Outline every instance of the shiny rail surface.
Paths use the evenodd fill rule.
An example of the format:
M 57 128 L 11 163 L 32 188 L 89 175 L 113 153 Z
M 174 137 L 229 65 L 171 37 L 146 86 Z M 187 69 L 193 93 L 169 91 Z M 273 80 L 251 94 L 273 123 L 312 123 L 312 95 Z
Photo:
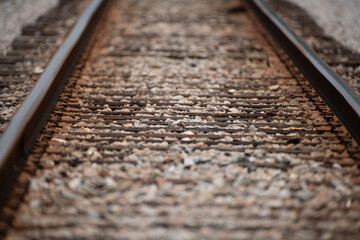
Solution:
M 94 28 L 105 5 L 106 0 L 93 0 L 84 12 L 62 46 L 55 55 L 36 84 L 34 88 L 12 118 L 8 126 L 0 140 L 0 204 L 2 204 L 7 193 L 11 189 L 12 183 L 16 178 L 20 172 L 23 164 L 34 142 L 38 137 L 42 128 L 46 123 L 49 115 L 61 91 L 73 69 Z

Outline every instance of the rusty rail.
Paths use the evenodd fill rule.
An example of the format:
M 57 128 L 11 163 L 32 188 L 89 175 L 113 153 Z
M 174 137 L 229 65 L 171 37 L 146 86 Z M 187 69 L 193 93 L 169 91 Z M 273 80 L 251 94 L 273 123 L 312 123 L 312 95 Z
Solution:
M 277 42 L 300 70 L 317 92 L 342 122 L 354 139 L 360 144 L 360 98 L 350 87 L 347 83 L 338 76 L 313 50 L 290 29 L 271 9 L 263 0 L 245 0 L 248 5 Z
M 0 140 L 0 206 L 5 202 L 8 193 L 21 170 L 31 149 L 33 144 L 40 134 L 41 130 L 46 123 L 49 115 L 68 78 L 88 41 L 91 34 L 98 21 L 107 1 L 105 0 L 93 0 L 83 13 L 67 38 L 55 55 L 37 82 L 33 89 L 12 118 L 7 127 Z

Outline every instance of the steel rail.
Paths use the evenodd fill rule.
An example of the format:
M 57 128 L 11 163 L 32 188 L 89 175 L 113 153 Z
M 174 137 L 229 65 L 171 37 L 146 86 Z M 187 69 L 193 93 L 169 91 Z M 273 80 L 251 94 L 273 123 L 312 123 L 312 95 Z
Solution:
M 257 17 L 299 69 L 326 103 L 341 121 L 360 146 L 360 98 L 345 81 L 340 78 L 314 51 L 291 30 L 274 12 L 263 0 L 245 0 L 247 4 Z
M 13 184 L 20 172 L 34 143 L 39 136 L 43 127 L 46 123 L 51 111 L 76 64 L 92 33 L 99 19 L 107 1 L 108 0 L 93 0 L 84 11 L 63 44 L 56 53 L 37 82 L 33 89 L 26 98 L 10 121 L 0 140 L 0 207 L 4 202 Z

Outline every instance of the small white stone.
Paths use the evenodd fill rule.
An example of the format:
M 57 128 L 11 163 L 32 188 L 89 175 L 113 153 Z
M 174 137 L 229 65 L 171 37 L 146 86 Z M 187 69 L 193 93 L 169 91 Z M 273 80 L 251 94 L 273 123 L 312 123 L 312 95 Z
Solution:
M 168 142 L 164 141 L 165 142 L 162 142 L 158 145 L 161 147 L 168 147 L 168 145 L 169 147 Z
M 95 147 L 90 147 L 87 151 L 87 155 L 90 156 L 94 154 L 97 150 Z
M 52 140 L 58 142 L 62 143 L 66 143 L 68 142 L 64 139 L 56 138 L 52 138 Z
M 222 141 L 228 142 L 232 142 L 233 140 L 233 138 L 229 136 L 227 136 L 223 138 Z
M 231 108 L 230 107 L 229 112 L 234 113 L 239 113 L 239 110 L 235 108 Z
M 39 66 L 37 66 L 35 67 L 33 72 L 37 74 L 42 73 L 43 73 L 44 69 Z
M 185 131 L 184 134 L 189 135 L 193 135 L 195 134 L 191 131 Z
M 193 159 L 189 157 L 185 157 L 184 161 L 184 165 L 187 166 L 191 166 L 195 164 L 194 160 Z
M 81 183 L 81 179 L 79 178 L 74 178 L 76 179 L 72 179 L 68 184 L 69 188 L 73 190 L 76 190 L 80 184 Z
M 171 124 L 171 125 L 175 126 L 182 122 L 182 120 L 175 120 L 177 121 L 173 121 Z
M 274 85 L 269 88 L 271 91 L 275 91 L 279 89 L 279 85 Z
M 116 182 L 112 179 L 114 178 L 108 177 L 105 178 L 105 183 L 106 187 L 111 188 L 117 187 L 116 186 Z
M 256 132 L 257 130 L 257 128 L 253 125 L 252 124 L 249 128 L 249 132 Z
M 341 169 L 342 168 L 340 164 L 336 163 L 333 163 L 333 164 L 332 168 L 335 169 Z
M 32 190 L 36 191 L 40 190 L 40 186 L 34 181 L 31 181 L 30 186 L 30 190 Z

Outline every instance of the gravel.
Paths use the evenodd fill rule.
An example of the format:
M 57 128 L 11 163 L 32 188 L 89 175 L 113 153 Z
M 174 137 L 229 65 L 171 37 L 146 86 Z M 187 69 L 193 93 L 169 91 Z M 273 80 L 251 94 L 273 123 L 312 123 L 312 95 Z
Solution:
M 39 16 L 46 12 L 57 4 L 58 0 L 34 0 L 30 1 L 24 0 L 2 0 L 0 3 L 0 54 L 4 54 L 7 50 L 10 43 L 16 36 L 20 34 L 21 27 L 25 25 L 35 21 Z
M 317 1 L 309 0 L 288 0 L 288 1 L 296 4 L 306 10 L 319 26 L 323 28 L 325 33 L 334 38 L 341 43 L 355 51 L 360 53 L 360 27 L 359 29 L 360 21 L 359 15 L 360 9 L 360 1 L 356 0 L 315 0 Z

